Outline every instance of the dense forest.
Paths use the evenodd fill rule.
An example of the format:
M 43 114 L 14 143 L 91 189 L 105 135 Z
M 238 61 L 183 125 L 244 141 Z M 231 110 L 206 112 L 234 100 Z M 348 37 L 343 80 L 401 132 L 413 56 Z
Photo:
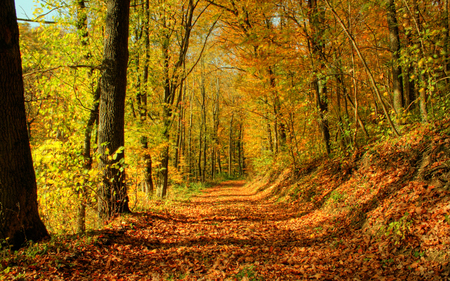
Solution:
M 0 130 L 6 137 L 0 141 L 0 237 L 3 247 L 19 248 L 28 240 L 38 241 L 51 235 L 91 233 L 111 223 L 119 215 L 172 205 L 179 197 L 214 183 L 245 178 L 258 181 L 257 190 L 262 191 L 277 182 L 271 193 L 296 200 L 301 197 L 313 205 L 297 205 L 296 213 L 303 215 L 331 200 L 337 210 L 345 197 L 337 188 L 352 180 L 356 169 L 367 169 L 374 154 L 385 162 L 376 164 L 388 170 L 392 162 L 401 167 L 417 166 L 418 172 L 395 170 L 399 178 L 411 173 L 445 188 L 439 200 L 448 204 L 450 76 L 450 36 L 449 1 L 387 0 L 309 0 L 301 1 L 279 0 L 106 0 L 40 1 L 33 19 L 16 19 L 13 0 L 0 13 L 0 25 L 8 27 L 0 35 L 0 93 L 5 101 L 0 110 Z M 308 178 L 317 190 L 306 189 L 299 193 L 298 180 Z M 427 172 L 448 177 L 424 177 L 424 160 L 436 162 Z M 406 239 L 401 232 L 411 225 L 402 224 L 387 231 L 401 231 L 391 243 Z M 449 229 L 448 207 L 443 203 L 442 223 Z M 52 21 L 44 20 L 43 9 L 57 12 Z M 374 209 L 370 200 L 358 206 L 360 211 Z M 260 280 L 241 270 L 240 280 Z M 427 149 L 431 142 L 439 149 Z M 405 187 L 413 178 L 401 182 Z

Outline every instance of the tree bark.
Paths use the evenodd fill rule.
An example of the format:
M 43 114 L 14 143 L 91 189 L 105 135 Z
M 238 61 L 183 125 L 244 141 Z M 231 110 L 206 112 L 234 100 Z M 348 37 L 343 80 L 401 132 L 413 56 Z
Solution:
M 243 159 L 243 127 L 242 123 L 240 123 L 239 128 L 239 134 L 237 146 L 238 152 L 239 171 L 239 175 L 242 176 L 244 172 Z
M 189 97 L 189 120 L 188 133 L 187 154 L 187 164 L 188 172 L 187 170 L 188 177 L 187 181 L 189 182 L 192 176 L 193 172 L 193 165 L 194 167 L 192 156 L 192 136 L 193 116 L 193 90 L 191 90 Z M 195 87 L 195 82 L 193 79 L 193 85 L 192 89 L 196 88 Z
M 425 58 L 425 48 L 422 35 L 422 30 L 423 28 L 420 20 L 419 11 L 419 6 L 417 0 L 412 0 L 413 9 L 410 8 L 410 6 L 406 0 L 403 1 L 403 2 L 411 16 L 414 22 L 414 23 L 418 37 L 418 40 L 420 44 L 420 48 L 421 52 L 423 58 Z M 422 87 L 418 92 L 419 104 L 420 114 L 423 122 L 428 122 L 427 100 L 427 96 L 425 87 Z M 420 80 L 427 81 L 427 73 L 423 74 L 419 74 Z M 428 86 L 428 82 L 425 82 L 425 86 Z M 417 71 L 420 72 L 419 66 Z M 417 89 L 421 86 L 417 85 Z
M 328 102 L 326 96 L 327 91 L 326 80 L 321 77 L 321 72 L 324 68 L 323 57 L 324 49 L 323 34 L 325 29 L 324 22 L 324 10 L 320 7 L 318 5 L 319 0 L 308 0 L 309 7 L 310 11 L 309 15 L 310 15 L 309 19 L 312 26 L 313 33 L 310 37 L 310 44 L 311 52 L 316 62 L 313 61 L 313 72 L 316 74 L 312 84 L 313 90 L 315 93 L 316 104 L 319 116 L 319 125 L 327 154 L 331 153 L 330 137 L 328 117 Z
M 218 140 L 219 119 L 220 107 L 219 105 L 220 101 L 220 95 L 219 78 L 216 78 L 216 94 L 213 105 L 213 119 L 212 140 L 213 142 L 211 154 L 211 176 L 213 180 L 214 180 L 216 172 L 216 154 L 218 154 L 219 141 Z
M 201 177 L 201 181 L 204 182 L 206 181 L 206 166 L 207 158 L 206 160 L 207 154 L 207 133 L 206 106 L 207 108 L 206 99 L 206 87 L 205 83 L 204 64 L 202 59 L 202 63 L 201 92 L 202 97 L 201 112 L 201 125 L 199 125 L 203 128 L 199 131 L 204 133 L 199 136 L 201 139 L 203 136 L 203 165 L 199 165 L 199 167 L 202 167 Z M 200 153 L 202 153 L 202 149 L 200 147 Z
M 0 105 L 0 225 L 0 240 L 5 239 L 15 249 L 19 248 L 27 241 L 39 241 L 49 236 L 45 226 L 39 216 L 38 209 L 36 180 L 27 130 L 24 100 L 24 90 L 19 42 L 19 34 L 14 3 L 14 0 L 5 0 L 0 11 L 0 68 L 0 97 L 2 101 Z
M 154 186 L 152 178 L 152 161 L 150 153 L 146 152 L 144 156 L 143 155 L 144 169 L 144 179 L 141 183 L 142 188 L 145 193 L 146 193 L 148 197 L 152 197 L 154 192 Z M 143 149 L 146 150 L 148 149 L 148 141 L 147 137 L 141 137 L 141 144 Z
M 143 87 L 140 98 L 140 115 L 141 121 L 146 120 L 147 114 L 147 96 L 148 82 L 149 70 L 150 56 L 149 52 L 150 46 L 150 38 L 149 31 L 150 19 L 150 15 L 149 0 L 146 0 L 145 8 L 145 12 L 144 35 L 144 43 L 145 47 L 144 54 L 145 54 L 144 61 L 143 83 Z
M 443 24 L 446 31 L 445 30 L 444 39 L 444 48 L 445 52 L 444 59 L 445 63 L 444 68 L 444 73 L 445 77 L 449 76 L 450 72 L 450 56 L 449 51 L 450 37 L 450 33 L 449 12 L 449 0 L 445 0 L 443 6 L 444 4 L 444 20 Z M 449 84 L 449 80 L 447 77 L 446 81 L 447 85 Z
M 390 47 L 392 54 L 392 68 L 393 90 L 393 101 L 394 109 L 396 113 L 399 119 L 403 113 L 404 107 L 403 84 L 402 73 L 402 69 L 400 65 L 400 41 L 398 23 L 396 15 L 396 11 L 395 0 L 389 0 L 387 8 L 387 19 L 389 31 Z
M 92 133 L 94 126 L 98 119 L 100 91 L 100 85 L 97 85 L 97 89 L 92 93 L 93 99 L 93 103 L 90 110 L 89 117 L 86 123 L 84 143 L 83 146 L 83 159 L 84 157 L 83 169 L 87 170 L 91 170 L 92 166 L 91 145 Z M 88 43 L 87 14 L 84 0 L 79 0 L 77 10 L 77 29 L 81 35 L 81 44 L 87 51 L 85 59 L 87 62 L 91 56 L 89 52 Z M 86 184 L 88 184 L 87 180 L 78 191 L 80 199 L 77 217 L 77 233 L 84 233 L 86 229 L 85 216 L 86 218 L 87 192 Z
M 103 178 L 99 193 L 98 210 L 99 216 L 102 220 L 110 218 L 116 214 L 120 213 L 129 212 L 127 189 L 125 181 L 124 158 L 124 124 L 125 100 L 127 80 L 129 8 L 130 0 L 108 0 L 105 31 L 104 56 L 102 67 L 103 71 L 101 79 L 101 92 L 99 110 L 99 129 L 98 144 L 100 156 L 99 168 L 103 171 Z
M 229 141 L 228 160 L 228 174 L 231 178 L 232 173 L 232 169 L 233 151 L 233 128 L 234 114 L 233 112 L 230 120 L 229 131 Z

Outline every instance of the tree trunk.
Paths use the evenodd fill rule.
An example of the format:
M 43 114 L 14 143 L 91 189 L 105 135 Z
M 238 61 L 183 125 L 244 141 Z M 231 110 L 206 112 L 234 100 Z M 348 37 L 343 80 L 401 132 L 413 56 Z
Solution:
M 232 158 L 233 146 L 233 128 L 234 114 L 233 112 L 230 120 L 229 133 L 229 141 L 228 160 L 228 174 L 231 178 L 232 172 L 232 164 L 233 156 Z
M 181 103 L 177 104 L 178 116 L 177 124 L 176 145 L 175 150 L 174 165 L 175 169 L 179 169 L 181 154 L 182 156 L 182 147 L 183 139 L 184 121 L 183 123 L 184 115 L 184 111 L 182 107 L 181 108 Z M 183 95 L 184 83 L 182 83 L 179 90 L 180 92 L 180 102 L 183 100 Z
M 268 71 L 270 87 L 273 95 L 273 103 L 274 123 L 275 139 L 276 137 L 275 144 L 275 152 L 277 153 L 285 146 L 286 142 L 286 127 L 282 119 L 281 108 L 281 102 L 276 89 L 276 81 L 274 76 L 274 72 L 272 67 L 268 67 Z
M 389 31 L 390 47 L 392 54 L 392 68 L 393 90 L 393 104 L 398 118 L 400 118 L 403 113 L 404 107 L 403 84 L 402 74 L 402 70 L 400 64 L 400 43 L 398 23 L 396 15 L 396 11 L 395 0 L 389 0 L 387 8 L 387 19 Z
M 243 164 L 243 160 L 242 162 L 243 157 L 242 148 L 243 142 L 242 137 L 243 139 L 243 127 L 242 122 L 239 127 L 239 132 L 238 145 L 237 143 L 238 148 L 238 152 L 239 170 L 239 175 L 242 176 L 243 174 L 243 168 L 244 170 Z
M 148 197 L 152 197 L 154 192 L 154 186 L 152 178 L 152 161 L 150 153 L 146 151 L 143 157 L 144 167 L 144 179 L 141 183 L 142 189 L 147 195 Z M 141 144 L 143 149 L 146 150 L 148 149 L 148 141 L 147 137 L 143 136 L 145 137 L 141 137 Z
M 420 19 L 420 15 L 419 6 L 417 0 L 412 0 L 413 10 L 411 10 L 408 5 L 407 7 L 414 20 L 417 31 L 417 35 L 418 35 L 421 48 L 421 53 L 423 58 L 425 58 L 425 49 L 422 36 L 422 30 L 423 28 Z M 428 122 L 427 98 L 426 89 L 424 88 L 428 86 L 428 82 L 425 82 L 423 87 L 418 90 L 419 106 L 422 122 Z M 427 74 L 426 73 L 419 75 L 421 81 L 427 81 Z M 418 68 L 418 72 L 420 73 L 420 69 Z M 407 4 L 405 1 L 405 5 Z M 419 88 L 420 86 L 416 87 Z
M 100 89 L 101 85 L 98 85 L 96 90 L 93 94 L 93 104 L 90 110 L 90 114 L 86 125 L 84 142 L 83 151 L 83 159 L 84 157 L 83 169 L 87 170 L 91 170 L 92 166 L 91 145 L 92 133 L 95 123 L 98 119 L 99 107 Z M 81 199 L 78 210 L 77 229 L 77 233 L 84 233 L 86 228 L 85 223 L 86 210 L 87 198 L 87 190 L 86 186 L 88 183 L 87 181 L 84 186 L 81 187 L 80 193 Z
M 449 0 L 445 0 L 443 6 L 444 4 L 444 22 L 443 24 L 445 29 L 444 40 L 444 48 L 445 52 L 444 59 L 445 63 L 444 68 L 444 76 L 448 77 L 450 73 L 450 56 L 449 51 L 450 51 L 449 47 L 450 41 L 450 33 L 449 12 Z M 447 77 L 446 81 L 447 86 L 449 83 L 449 79 Z
M 201 138 L 203 137 L 203 165 L 199 165 L 199 167 L 202 167 L 201 177 L 201 181 L 204 182 L 206 181 L 206 166 L 207 158 L 206 160 L 207 152 L 207 141 L 206 134 L 207 136 L 206 107 L 206 93 L 205 76 L 204 72 L 203 59 L 202 61 L 202 79 L 201 92 L 202 96 L 201 113 L 201 125 L 202 129 L 200 131 L 204 133 L 199 136 Z M 202 149 L 200 149 L 200 154 L 202 150 Z
M 162 118 L 163 126 L 163 142 L 165 142 L 165 146 L 161 154 L 161 161 L 160 168 L 158 172 L 158 180 L 159 184 L 157 192 L 157 196 L 161 199 L 165 198 L 167 194 L 168 184 L 169 153 L 170 139 L 170 127 L 172 116 L 172 107 L 174 99 L 175 91 L 174 85 L 172 85 L 170 75 L 169 77 L 170 58 L 169 49 L 170 39 L 168 35 L 165 35 L 163 40 L 162 47 L 164 66 L 164 91 L 163 114 Z
M 189 182 L 192 176 L 193 167 L 192 154 L 192 136 L 193 116 L 193 90 L 192 90 L 189 97 L 189 119 L 188 134 L 187 155 L 187 159 L 188 177 L 187 181 Z M 196 88 L 195 87 L 195 82 L 193 79 L 193 85 L 192 89 Z
M 216 155 L 218 152 L 219 143 L 218 142 L 219 117 L 219 113 L 220 93 L 219 80 L 217 77 L 216 82 L 216 94 L 215 99 L 213 105 L 213 123 L 212 136 L 213 142 L 211 154 L 211 176 L 213 180 L 214 180 L 216 172 Z
M 202 178 L 202 182 L 204 182 L 206 181 L 206 177 L 207 159 L 207 145 L 206 128 L 206 121 L 204 127 L 204 134 L 203 139 L 204 137 L 203 146 L 203 165 Z
M 19 248 L 27 241 L 38 241 L 49 236 L 46 228 L 40 218 L 38 211 L 36 178 L 34 171 L 27 130 L 24 100 L 24 91 L 19 43 L 19 32 L 16 17 L 14 0 L 4 0 L 0 12 L 0 24 L 1 28 L 0 35 L 0 97 L 2 101 L 0 105 L 0 130 L 1 134 L 0 143 L 0 240 L 7 239 L 9 244 L 15 249 Z
M 198 180 L 201 181 L 203 177 L 202 170 L 202 164 L 201 166 L 202 160 L 202 156 L 203 140 L 202 135 L 203 137 L 203 131 L 202 133 L 203 128 L 203 124 L 201 124 L 199 129 L 198 142 L 199 140 L 198 147 L 198 161 L 197 165 L 198 173 Z M 202 118 L 201 120 L 203 120 Z
M 103 171 L 103 179 L 98 193 L 99 197 L 98 206 L 99 217 L 104 221 L 119 213 L 129 212 L 127 189 L 125 180 L 124 159 L 124 124 L 125 102 L 127 79 L 128 47 L 129 5 L 129 0 L 108 0 L 105 31 L 104 56 L 102 68 L 103 70 L 101 81 L 101 92 L 99 110 L 99 129 L 98 144 L 100 156 L 99 168 Z
M 100 91 L 100 82 L 99 80 L 96 90 L 92 93 L 93 99 L 93 103 L 90 110 L 89 117 L 86 123 L 83 150 L 83 159 L 84 157 L 83 169 L 87 170 L 91 170 L 92 166 L 91 145 L 92 133 L 94 126 L 98 119 Z M 78 0 L 77 21 L 77 28 L 81 35 L 81 44 L 88 52 L 85 56 L 86 61 L 90 59 L 88 44 L 87 15 L 85 4 L 84 0 Z M 87 186 L 89 183 L 87 179 L 78 192 L 79 194 L 80 200 L 78 208 L 77 221 L 77 233 L 84 233 L 86 229 L 85 216 L 86 218 L 87 193 Z
M 329 155 L 331 152 L 330 139 L 329 124 L 327 116 L 328 114 L 328 103 L 326 99 L 326 94 L 327 88 L 323 80 L 316 78 L 313 83 L 313 87 L 315 88 L 316 100 L 316 104 L 318 109 L 319 115 L 319 124 L 326 150 L 326 153 Z
M 269 149 L 269 150 L 272 154 L 274 151 L 272 136 L 272 131 L 270 123 L 268 119 L 269 118 L 265 118 L 267 119 L 266 123 L 267 137 L 267 141 Z
M 218 148 L 217 153 L 217 158 L 218 168 L 219 174 L 222 174 L 222 167 L 221 160 L 220 151 Z
M 171 110 L 168 108 L 166 103 L 164 107 L 163 119 L 164 125 L 163 139 L 165 143 L 161 153 L 161 163 L 159 173 L 158 171 L 159 183 L 160 183 L 158 187 L 157 194 L 158 198 L 165 199 L 167 195 L 168 187 L 168 177 L 170 149 L 170 131 L 169 133 L 170 125 L 170 120 L 172 116 Z
M 321 71 L 325 68 L 323 62 L 324 44 L 323 39 L 325 27 L 324 16 L 324 11 L 322 7 L 318 7 L 318 0 L 309 0 L 310 16 L 309 20 L 312 27 L 313 33 L 310 37 L 310 46 L 312 55 L 314 56 L 315 62 L 313 62 L 313 72 L 316 74 L 312 84 L 313 89 L 315 93 L 316 104 L 318 111 L 319 117 L 318 121 L 320 129 L 325 146 L 327 155 L 331 153 L 330 136 L 328 118 L 328 102 L 326 96 L 327 88 L 325 79 L 321 78 Z
M 150 54 L 149 56 L 150 42 L 149 28 L 150 22 L 150 15 L 149 0 L 146 0 L 145 8 L 145 12 L 144 35 L 144 42 L 145 48 L 144 52 L 145 56 L 144 61 L 143 84 L 142 92 L 140 98 L 140 115 L 141 121 L 146 120 L 147 114 L 147 98 L 148 80 L 149 72 Z

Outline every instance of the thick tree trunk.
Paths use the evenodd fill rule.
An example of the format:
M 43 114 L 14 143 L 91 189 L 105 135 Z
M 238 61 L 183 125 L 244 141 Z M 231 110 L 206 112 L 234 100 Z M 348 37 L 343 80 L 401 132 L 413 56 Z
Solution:
M 405 110 L 409 111 L 413 110 L 418 107 L 417 106 L 416 99 L 417 101 L 418 94 L 415 80 L 411 79 L 411 78 L 415 71 L 414 66 L 410 65 L 406 68 L 405 78 L 404 81 L 405 103 Z M 414 43 L 411 32 L 407 32 L 406 37 L 407 43 L 405 44 L 412 46 Z
M 101 92 L 99 110 L 99 133 L 98 142 L 99 152 L 101 156 L 99 166 L 103 173 L 103 180 L 99 192 L 98 210 L 100 219 L 108 219 L 119 213 L 129 212 L 127 189 L 125 181 L 124 158 L 124 116 L 127 79 L 128 47 L 129 5 L 129 0 L 108 0 L 105 33 L 103 69 L 101 81 Z
M 326 94 L 327 88 L 325 84 L 324 86 L 324 81 L 320 79 L 316 79 L 313 83 L 313 87 L 315 88 L 316 100 L 316 104 L 318 109 L 319 117 L 319 123 L 320 129 L 322 133 L 322 137 L 325 145 L 326 153 L 329 154 L 331 153 L 330 139 L 329 124 L 327 114 L 328 116 L 328 103 L 326 99 Z
M 39 216 L 37 198 L 37 188 L 27 130 L 24 100 L 24 91 L 19 43 L 19 33 L 13 0 L 4 0 L 0 12 L 0 69 L 0 97 L 2 101 L 0 105 L 0 234 L 0 240 L 8 239 L 9 243 L 16 249 L 23 245 L 23 243 L 30 240 L 35 241 L 48 237 L 48 233 Z
M 308 0 L 310 11 L 310 23 L 312 26 L 313 33 L 310 39 L 310 44 L 311 52 L 317 62 L 313 62 L 313 70 L 316 76 L 312 84 L 316 99 L 316 104 L 318 111 L 319 118 L 318 120 L 319 126 L 325 146 L 327 155 L 331 153 L 330 136 L 328 118 L 328 102 L 326 96 L 327 88 L 325 80 L 320 77 L 321 76 L 320 72 L 325 68 L 323 62 L 324 44 L 323 39 L 325 27 L 324 16 L 324 10 L 320 7 L 318 5 L 319 0 Z
M 395 0 L 389 0 L 387 8 L 387 19 L 389 31 L 390 47 L 392 54 L 392 68 L 393 90 L 393 104 L 398 118 L 400 118 L 403 113 L 404 107 L 403 84 L 402 74 L 402 70 L 400 66 L 400 43 L 398 23 L 396 15 L 396 11 Z

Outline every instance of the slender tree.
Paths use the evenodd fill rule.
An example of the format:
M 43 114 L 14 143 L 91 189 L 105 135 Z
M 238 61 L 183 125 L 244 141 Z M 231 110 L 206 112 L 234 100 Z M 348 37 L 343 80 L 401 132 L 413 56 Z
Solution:
M 86 171 L 91 170 L 92 166 L 91 143 L 92 133 L 94 126 L 98 119 L 99 103 L 100 89 L 98 85 L 96 90 L 92 92 L 93 102 L 91 106 L 86 124 L 84 136 L 83 153 L 84 160 L 83 167 Z M 76 26 L 80 36 L 80 44 L 85 50 L 84 60 L 89 61 L 91 57 L 88 42 L 88 30 L 87 21 L 88 23 L 85 1 L 83 0 L 77 0 L 77 21 Z M 88 181 L 79 189 L 80 200 L 78 208 L 77 229 L 77 233 L 84 233 L 86 229 L 86 224 L 85 217 L 86 219 L 87 191 L 87 187 Z
M 5 0 L 0 11 L 0 68 L 0 96 L 2 101 L 0 105 L 0 130 L 1 134 L 0 141 L 0 240 L 6 239 L 14 248 L 21 247 L 26 240 L 38 241 L 49 236 L 38 212 L 36 177 L 34 172 L 27 130 L 24 100 L 24 91 L 19 43 L 19 32 L 16 17 L 16 12 L 13 0 Z

